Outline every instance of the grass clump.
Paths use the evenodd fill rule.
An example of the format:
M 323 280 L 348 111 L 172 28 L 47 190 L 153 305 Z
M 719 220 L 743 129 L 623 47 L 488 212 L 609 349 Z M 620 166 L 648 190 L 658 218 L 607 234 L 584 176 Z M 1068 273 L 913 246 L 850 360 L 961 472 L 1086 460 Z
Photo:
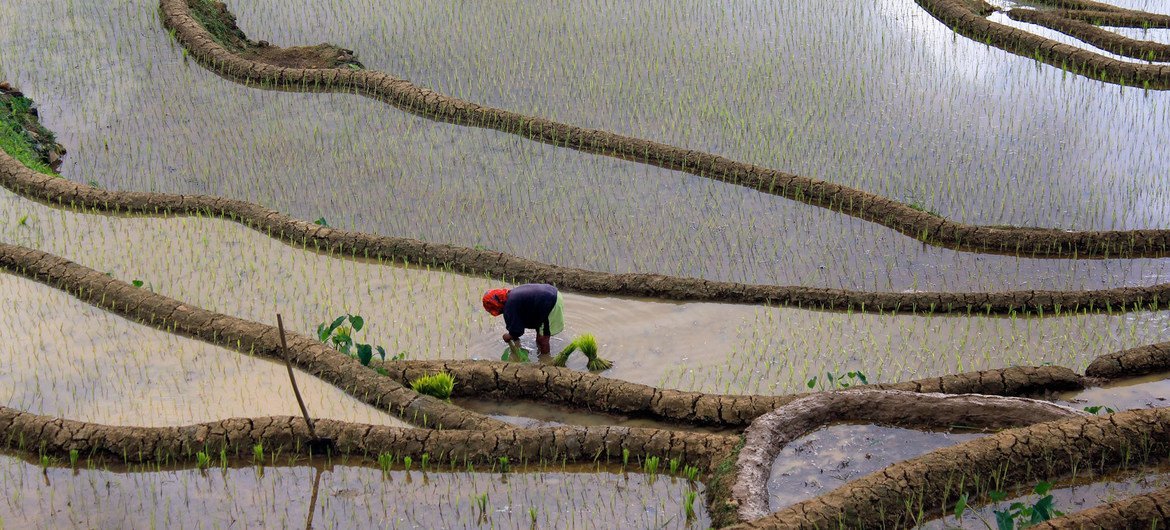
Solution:
M 188 0 L 191 15 L 206 29 L 217 43 L 232 51 L 238 52 L 244 50 L 247 45 L 247 38 L 236 25 L 234 18 L 227 9 L 224 3 L 213 0 Z
M 554 365 L 561 367 L 566 366 L 569 355 L 575 351 L 580 350 L 588 359 L 587 368 L 592 371 L 601 371 L 606 370 L 612 367 L 612 362 L 598 357 L 598 347 L 596 339 L 592 334 L 582 334 L 575 339 L 564 349 L 560 352 L 554 360 Z
M 426 375 L 410 381 L 410 387 L 418 393 L 429 395 L 436 398 L 445 400 L 449 399 L 452 393 L 455 381 L 453 377 L 449 374 L 444 372 L 440 372 L 432 375 Z
M 49 165 L 38 145 L 55 145 L 55 136 L 40 124 L 33 110 L 33 102 L 28 98 L 0 92 L 0 148 L 27 167 L 35 171 L 49 175 L 58 175 Z

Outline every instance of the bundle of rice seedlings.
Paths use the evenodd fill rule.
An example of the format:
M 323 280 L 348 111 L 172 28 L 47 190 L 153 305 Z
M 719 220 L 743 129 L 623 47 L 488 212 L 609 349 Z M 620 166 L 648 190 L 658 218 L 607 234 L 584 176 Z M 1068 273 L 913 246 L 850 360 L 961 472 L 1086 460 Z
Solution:
M 596 339 L 592 334 L 582 334 L 575 339 L 559 353 L 553 362 L 554 365 L 562 367 L 566 366 L 569 355 L 575 351 L 580 350 L 588 359 L 587 368 L 592 371 L 600 371 L 608 369 L 612 367 L 612 362 L 598 357 L 598 347 Z
M 440 372 L 432 375 L 426 375 L 410 381 L 410 387 L 417 392 L 445 400 L 449 399 L 455 382 L 453 376 L 444 372 Z

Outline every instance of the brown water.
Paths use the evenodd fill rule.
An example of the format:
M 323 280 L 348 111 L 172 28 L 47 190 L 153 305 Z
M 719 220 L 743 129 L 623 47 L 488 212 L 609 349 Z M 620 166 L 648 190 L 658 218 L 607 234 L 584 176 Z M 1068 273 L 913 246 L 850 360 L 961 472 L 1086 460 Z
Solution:
M 510 401 L 506 402 L 483 399 L 462 398 L 453 400 L 456 405 L 521 427 L 530 428 L 563 425 L 637 427 L 721 434 L 739 434 L 739 430 L 710 428 L 701 426 L 683 425 L 621 415 L 597 413 L 558 405 L 528 401 Z
M 394 470 L 384 474 L 379 468 L 342 463 L 270 467 L 125 472 L 94 469 L 43 468 L 13 457 L 0 454 L 0 481 L 6 493 L 0 501 L 0 527 L 9 528 L 262 528 L 306 527 L 311 514 L 313 528 L 706 528 L 710 523 L 703 504 L 703 486 L 665 476 L 614 473 L 604 469 L 585 472 L 554 467 L 539 472 L 507 473 Z M 687 524 L 683 504 L 684 493 L 697 487 L 696 518 Z M 479 510 L 476 498 L 487 494 L 486 510 Z
M 1111 408 L 1118 411 L 1122 410 L 1163 407 L 1168 407 L 1167 398 L 1170 394 L 1170 379 L 1166 373 L 1151 375 L 1114 382 L 1105 386 L 1088 388 L 1082 391 L 1061 393 L 1054 397 L 1056 402 L 1077 408 L 1099 406 Z M 1097 414 L 1104 414 L 1106 409 L 1101 409 Z
M 277 43 L 332 41 L 357 49 L 366 64 L 472 100 L 717 152 L 752 162 L 858 186 L 969 222 L 1085 228 L 1170 227 L 1165 175 L 1170 163 L 1158 148 L 1168 141 L 1167 94 L 1123 89 L 1079 78 L 953 35 L 909 0 L 763 2 L 742 0 L 719 6 L 647 2 L 615 12 L 607 2 L 524 2 L 505 9 L 438 2 L 310 2 L 290 6 L 243 0 L 231 2 L 246 31 Z M 230 83 L 187 61 L 159 25 L 155 0 L 17 0 L 0 6 L 0 78 L 11 80 L 42 104 L 42 116 L 70 150 L 63 172 L 69 178 L 117 189 L 209 193 L 251 200 L 310 220 L 324 217 L 334 226 L 502 250 L 544 261 L 608 271 L 659 272 L 720 279 L 880 290 L 1074 288 L 1153 283 L 1170 279 L 1170 260 L 1068 262 L 976 255 L 933 249 L 870 223 L 700 178 L 541 145 L 501 133 L 434 123 L 352 95 L 293 94 L 262 91 Z
M 566 330 L 552 341 L 556 351 L 579 333 L 594 333 L 600 341 L 601 355 L 616 363 L 605 375 L 635 382 L 683 389 L 735 393 L 785 393 L 802 390 L 810 376 L 861 369 L 873 382 L 891 382 L 969 370 L 1051 362 L 1080 370 L 1097 355 L 1170 338 L 1169 312 L 1025 318 L 898 316 L 816 312 L 797 309 L 717 304 L 683 304 L 569 294 L 565 296 Z M 356 338 L 417 359 L 499 359 L 504 324 L 481 310 L 481 293 L 502 283 L 481 278 L 331 257 L 289 246 L 232 222 L 194 218 L 147 219 L 81 214 L 50 208 L 0 190 L 0 209 L 10 221 L 0 223 L 0 241 L 22 244 L 57 254 L 125 281 L 142 280 L 144 287 L 204 308 L 270 324 L 280 311 L 290 329 L 313 335 L 318 324 L 346 313 L 361 314 L 368 324 Z M 573 356 L 568 367 L 583 371 L 586 359 Z M 27 214 L 23 227 L 12 219 Z M 523 340 L 533 349 L 531 332 Z
M 0 346 L 0 404 L 24 411 L 76 420 L 116 425 L 159 426 L 183 425 L 235 417 L 278 415 L 300 416 L 284 365 L 241 354 L 133 323 L 95 308 L 53 288 L 8 274 L 0 274 L 0 319 L 3 323 Z M 352 398 L 338 389 L 298 370 L 296 379 L 312 416 L 380 425 L 405 426 L 403 422 Z
M 983 434 L 970 433 L 929 432 L 872 425 L 859 425 L 843 424 L 826 427 L 789 443 L 777 457 L 767 484 L 770 508 L 774 511 L 828 492 L 847 483 L 891 465 L 937 449 L 977 438 Z

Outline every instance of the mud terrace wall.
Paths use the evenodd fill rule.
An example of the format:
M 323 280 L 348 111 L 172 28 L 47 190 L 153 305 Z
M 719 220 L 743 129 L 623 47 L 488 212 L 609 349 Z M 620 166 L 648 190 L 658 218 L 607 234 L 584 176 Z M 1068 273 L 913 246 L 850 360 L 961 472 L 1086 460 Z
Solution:
M 119 315 L 170 331 L 189 335 L 213 344 L 274 359 L 282 359 L 279 337 L 276 327 L 208 311 L 131 285 L 51 254 L 0 243 L 0 268 L 68 292 L 81 300 Z M 504 423 L 416 392 L 391 379 L 381 375 L 314 339 L 295 333 L 288 333 L 289 360 L 301 369 L 334 385 L 358 399 L 396 415 L 413 424 L 451 429 L 486 429 L 507 427 Z
M 1083 417 L 1042 423 L 1024 428 L 1008 430 L 986 437 L 945 448 L 888 467 L 821 496 L 739 525 L 733 528 L 908 528 L 920 521 L 933 519 L 950 509 L 963 493 L 975 494 L 998 488 L 1011 488 L 1040 480 L 1068 476 L 1075 470 L 1078 476 L 1124 468 L 1142 467 L 1149 463 L 1165 461 L 1170 453 L 1170 409 L 1148 409 L 1124 412 L 1102 417 Z
M 104 190 L 35 172 L 0 151 L 0 184 L 20 195 L 56 205 L 109 212 L 154 215 L 204 215 L 228 218 L 274 237 L 311 249 L 343 255 L 429 265 L 461 273 L 484 275 L 516 282 L 542 282 L 575 292 L 644 297 L 681 301 L 778 305 L 823 310 L 845 310 L 893 313 L 978 314 L 1139 311 L 1170 307 L 1170 284 L 1082 291 L 925 292 L 870 292 L 808 287 L 750 284 L 641 273 L 614 274 L 546 264 L 494 251 L 473 249 L 322 227 L 248 202 L 208 196 Z
M 1153 492 L 1128 498 L 1055 519 L 1030 527 L 1035 530 L 1066 530 L 1140 528 L 1149 529 L 1166 528 L 1166 522 L 1170 520 L 1170 487 Z
M 561 147 L 653 165 L 739 185 L 871 221 L 930 244 L 959 250 L 1052 258 L 1100 258 L 1126 256 L 1166 256 L 1170 250 L 1170 230 L 1080 231 L 1022 227 L 992 227 L 963 224 L 918 210 L 897 201 L 852 188 L 732 160 L 716 155 L 594 129 L 582 128 L 541 118 L 489 107 L 441 94 L 380 72 L 349 68 L 289 68 L 246 59 L 220 45 L 190 13 L 189 0 L 160 0 L 162 22 L 199 63 L 229 79 L 250 85 L 288 90 L 352 92 L 380 100 L 404 110 L 436 120 L 499 130 Z M 959 0 L 919 0 L 927 9 L 950 25 L 952 19 L 968 24 L 977 24 L 973 18 L 987 22 Z M 1088 53 L 1066 46 L 1059 49 L 1082 62 L 1089 61 Z M 1170 65 L 1153 80 L 1161 79 L 1163 87 L 1170 88 Z
M 1137 59 L 1161 62 L 1170 61 L 1170 45 L 1149 41 L 1142 41 L 1126 37 L 1084 21 L 1065 17 L 1060 12 L 1042 11 L 1026 9 L 1011 9 L 1006 14 L 1014 20 L 1040 25 L 1069 35 L 1112 53 Z
M 735 481 L 731 488 L 731 502 L 736 505 L 739 519 L 747 521 L 766 516 L 769 512 L 767 483 L 774 462 L 784 447 L 794 440 L 835 422 L 858 422 L 909 427 L 919 429 L 949 429 L 957 425 L 986 429 L 1025 426 L 1040 422 L 1087 415 L 1087 413 L 1047 402 L 1020 398 L 971 395 L 920 394 L 891 390 L 866 390 L 862 389 L 816 394 L 796 400 L 756 419 L 744 434 L 746 440 L 735 462 Z
M 658 388 L 555 367 L 516 363 L 477 361 L 390 361 L 383 363 L 392 378 L 403 383 L 424 375 L 443 371 L 453 375 L 458 383 L 455 388 L 456 396 L 495 398 L 503 400 L 522 399 L 563 404 L 603 412 L 650 418 L 663 421 L 737 428 L 748 426 L 758 417 L 795 401 L 817 393 L 775 396 L 707 394 Z M 977 394 L 1009 396 L 1030 395 L 1083 388 L 1083 378 L 1068 368 L 1053 366 L 1015 367 L 957 374 L 900 383 L 869 385 L 861 388 L 907 391 L 916 393 Z
M 916 0 L 925 10 L 960 34 L 977 41 L 989 44 L 1012 53 L 1037 60 L 1070 72 L 1106 82 L 1158 90 L 1170 89 L 1170 65 L 1146 64 L 1119 60 L 1055 41 L 1020 29 L 990 21 L 984 15 L 995 10 L 981 1 L 977 3 L 964 0 Z M 1060 2 L 1053 4 L 1058 7 L 1076 9 L 1088 9 L 1107 12 L 1114 11 L 1121 17 L 1139 20 L 1162 21 L 1162 16 L 1134 11 L 1122 10 L 1110 5 L 1093 2 Z M 1089 16 L 1090 21 L 1100 20 Z M 1020 11 L 1015 8 L 1008 13 Z
M 567 427 L 470 431 L 396 428 L 323 419 L 314 422 L 317 436 L 334 440 L 339 455 L 378 455 L 382 453 L 418 458 L 426 452 L 438 466 L 455 459 L 460 462 L 495 463 L 501 456 L 518 463 L 560 460 L 575 462 L 607 461 L 610 457 L 620 458 L 624 449 L 637 456 L 648 455 L 677 459 L 706 468 L 713 457 L 724 455 L 738 442 L 739 437 L 641 428 L 613 427 Z M 132 463 L 194 462 L 199 451 L 218 456 L 221 450 L 232 456 L 249 456 L 254 445 L 262 445 L 270 454 L 278 451 L 303 453 L 313 440 L 303 419 L 286 416 L 232 419 L 179 427 L 129 427 L 94 424 L 25 413 L 0 406 L 0 439 L 9 447 L 44 455 L 65 456 L 74 451 L 85 458 Z

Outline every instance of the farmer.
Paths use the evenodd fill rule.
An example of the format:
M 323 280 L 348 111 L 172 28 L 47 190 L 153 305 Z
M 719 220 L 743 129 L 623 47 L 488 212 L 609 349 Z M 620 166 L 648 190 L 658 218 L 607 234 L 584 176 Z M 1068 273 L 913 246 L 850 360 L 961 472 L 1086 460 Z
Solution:
M 519 339 L 524 334 L 526 329 L 536 329 L 536 341 L 540 355 L 550 355 L 550 337 L 563 331 L 563 306 L 562 297 L 554 286 L 546 284 L 526 284 L 510 289 L 493 289 L 486 292 L 482 300 L 485 310 L 493 316 L 503 315 L 507 331 L 501 337 L 514 350 L 519 349 Z

